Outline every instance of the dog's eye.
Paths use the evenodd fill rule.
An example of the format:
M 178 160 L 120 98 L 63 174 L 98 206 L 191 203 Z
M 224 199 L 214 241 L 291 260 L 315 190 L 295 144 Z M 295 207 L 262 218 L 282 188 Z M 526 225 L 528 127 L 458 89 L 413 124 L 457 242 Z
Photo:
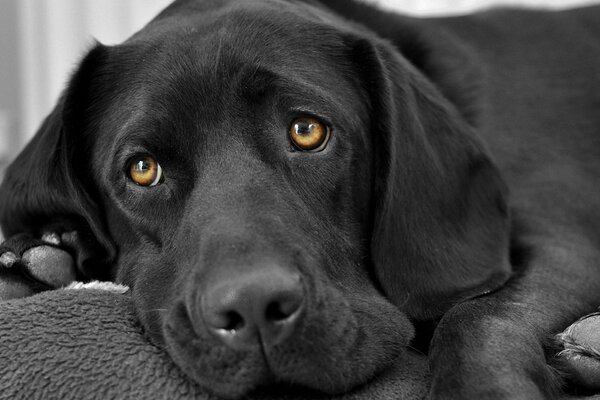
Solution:
M 143 186 L 155 186 L 161 182 L 163 177 L 162 168 L 156 160 L 150 156 L 144 155 L 146 156 L 137 156 L 131 160 L 129 168 L 129 174 L 132 181 L 138 185 Z
M 290 138 L 295 147 L 301 150 L 308 151 L 319 151 L 323 149 L 327 143 L 330 133 L 329 127 L 313 117 L 306 116 L 304 117 L 296 118 L 292 123 L 289 132 Z

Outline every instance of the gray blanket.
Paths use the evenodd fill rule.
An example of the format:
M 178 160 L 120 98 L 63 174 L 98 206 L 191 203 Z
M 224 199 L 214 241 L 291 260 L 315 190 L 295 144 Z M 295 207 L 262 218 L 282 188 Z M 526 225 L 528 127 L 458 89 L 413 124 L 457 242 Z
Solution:
M 84 289 L 61 289 L 21 299 L 0 302 L 0 399 L 213 399 L 208 394 L 187 379 L 161 350 L 147 341 L 134 314 L 129 295 L 107 291 Z M 367 385 L 339 398 L 344 400 L 413 399 L 423 398 L 427 391 L 428 373 L 426 358 L 410 351 L 394 365 Z M 310 393 L 255 393 L 251 399 L 287 399 L 292 400 L 329 398 Z

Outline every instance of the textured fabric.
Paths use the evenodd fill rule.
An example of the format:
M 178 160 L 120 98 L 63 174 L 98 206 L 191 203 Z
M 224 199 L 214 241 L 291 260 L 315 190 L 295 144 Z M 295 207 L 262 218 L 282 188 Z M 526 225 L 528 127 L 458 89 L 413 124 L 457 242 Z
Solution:
M 56 290 L 21 299 L 0 302 L 0 399 L 213 399 L 186 378 L 162 351 L 146 340 L 134 314 L 129 296 L 112 291 L 82 289 L 84 290 Z M 366 386 L 350 394 L 338 397 L 345 400 L 410 399 L 423 398 L 427 391 L 428 374 L 426 358 L 411 352 L 400 359 L 397 364 Z M 255 393 L 250 399 L 288 399 L 292 400 L 329 398 L 311 392 L 302 394 L 281 388 L 278 393 Z

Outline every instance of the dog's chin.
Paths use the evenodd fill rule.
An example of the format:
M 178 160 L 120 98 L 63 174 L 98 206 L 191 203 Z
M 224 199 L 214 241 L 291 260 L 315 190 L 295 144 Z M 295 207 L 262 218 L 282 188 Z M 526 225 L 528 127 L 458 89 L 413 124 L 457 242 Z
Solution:
M 241 398 L 256 390 L 267 393 L 271 389 L 292 386 L 331 395 L 346 393 L 366 382 L 388 366 L 401 354 L 413 335 L 413 328 L 407 318 L 388 302 L 376 298 L 372 303 L 363 299 L 353 304 L 338 295 L 329 297 L 326 306 L 311 307 L 294 334 L 283 343 L 268 347 L 257 343 L 242 350 L 229 348 L 191 319 L 183 302 L 179 303 L 174 307 L 163 325 L 163 343 L 174 361 L 184 373 L 208 391 L 222 398 L 233 399 Z

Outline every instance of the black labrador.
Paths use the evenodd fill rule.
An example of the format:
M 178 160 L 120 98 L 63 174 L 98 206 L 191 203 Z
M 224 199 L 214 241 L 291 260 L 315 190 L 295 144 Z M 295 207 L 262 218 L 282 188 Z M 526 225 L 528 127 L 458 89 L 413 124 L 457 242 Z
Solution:
M 0 222 L 8 240 L 4 246 L 5 271 L 21 271 L 19 256 L 51 231 L 76 260 L 80 278 L 113 279 L 131 286 L 140 320 L 153 341 L 164 348 L 189 377 L 221 397 L 240 398 L 256 388 L 284 383 L 328 393 L 342 393 L 367 381 L 401 355 L 414 336 L 413 323 L 437 322 L 428 353 L 433 376 L 430 398 L 544 399 L 556 394 L 559 380 L 547 362 L 543 340 L 600 303 L 600 7 L 558 12 L 499 10 L 452 18 L 415 19 L 383 11 L 363 3 L 345 0 L 178 0 L 124 44 L 109 47 L 98 44 L 85 56 L 57 105 L 33 139 L 8 170 L 0 193 Z

